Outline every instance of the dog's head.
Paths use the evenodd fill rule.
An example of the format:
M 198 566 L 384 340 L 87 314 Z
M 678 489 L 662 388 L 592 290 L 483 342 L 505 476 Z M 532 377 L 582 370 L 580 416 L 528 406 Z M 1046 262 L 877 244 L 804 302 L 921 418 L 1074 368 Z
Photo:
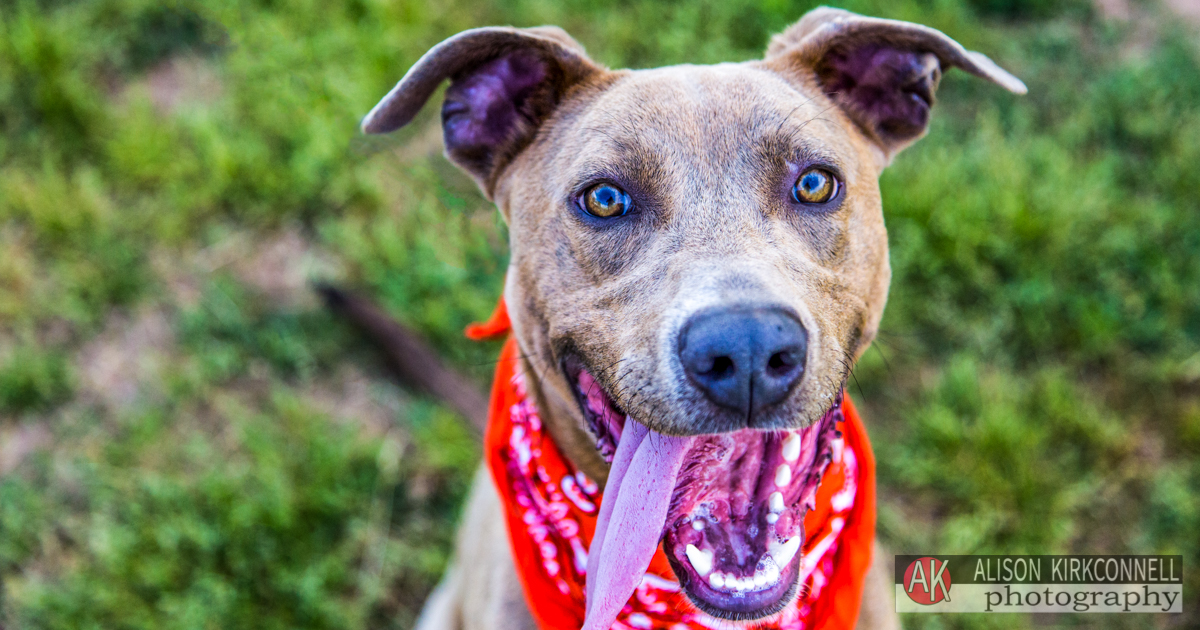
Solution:
M 461 33 L 430 50 L 363 122 L 365 132 L 387 132 L 407 124 L 444 79 L 451 79 L 441 114 L 447 153 L 495 201 L 509 224 L 512 254 L 505 293 L 532 390 L 558 444 L 585 472 L 604 480 L 613 464 L 602 521 L 589 558 L 589 627 L 608 628 L 604 613 L 593 614 L 593 599 L 617 614 L 659 539 L 691 601 L 707 613 L 727 619 L 760 619 L 778 611 L 794 596 L 803 517 L 827 455 L 833 415 L 851 366 L 876 336 L 891 274 L 877 177 L 898 152 L 924 134 L 942 71 L 956 66 L 1021 94 L 1025 86 L 985 57 L 926 27 L 823 8 L 811 12 L 771 42 L 764 59 L 743 63 L 612 72 L 589 60 L 581 46 L 557 28 L 484 28 Z M 628 537 L 622 559 L 599 569 L 608 519 Z M 614 498 L 623 485 L 633 484 L 662 506 L 627 506 Z

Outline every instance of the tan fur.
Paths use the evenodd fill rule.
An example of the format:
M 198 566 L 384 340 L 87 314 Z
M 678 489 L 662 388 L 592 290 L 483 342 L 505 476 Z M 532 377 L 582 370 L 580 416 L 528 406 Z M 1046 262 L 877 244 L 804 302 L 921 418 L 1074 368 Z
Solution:
M 603 482 L 607 474 L 562 366 L 566 354 L 581 361 L 625 412 L 656 431 L 679 436 L 729 430 L 735 420 L 759 429 L 796 429 L 817 421 L 838 397 L 852 365 L 876 336 L 887 298 L 890 270 L 878 178 L 893 156 L 924 133 L 895 133 L 842 93 L 826 94 L 832 57 L 866 41 L 920 53 L 927 85 L 935 89 L 942 69 L 957 66 L 1021 92 L 1023 85 L 994 64 L 929 28 L 819 8 L 773 40 L 764 60 L 733 64 L 610 71 L 588 60 L 581 47 L 559 29 L 476 29 L 449 39 L 426 55 L 363 123 L 367 131 L 388 131 L 407 123 L 444 77 L 457 78 L 492 57 L 528 49 L 546 64 L 547 78 L 521 106 L 523 115 L 502 144 L 488 150 L 448 148 L 449 156 L 475 177 L 509 223 L 512 256 L 504 291 L 528 382 L 548 429 L 564 454 L 590 476 Z M 730 303 L 785 306 L 809 331 L 806 374 L 782 404 L 750 419 L 730 419 L 687 383 L 676 355 L 678 331 L 689 317 L 707 308 Z M 500 505 L 488 477 L 480 474 L 468 508 L 454 564 L 423 614 L 419 630 L 532 628 L 508 552 Z M 573 199 L 596 178 L 620 179 L 643 204 L 637 218 L 600 224 L 573 210 Z M 845 188 L 840 205 L 825 212 L 798 210 L 785 196 L 800 164 L 819 164 L 839 172 Z M 860 627 L 898 628 L 891 597 L 889 559 L 881 553 L 868 577 Z
M 482 466 L 476 475 L 460 528 L 454 561 L 427 602 L 414 630 L 537 630 L 524 598 L 509 548 L 507 531 L 499 499 L 488 472 Z
M 673 334 L 691 314 L 713 305 L 737 301 L 786 304 L 794 308 L 809 331 L 808 373 L 819 377 L 805 379 L 787 404 L 756 426 L 760 428 L 797 428 L 812 423 L 828 408 L 845 381 L 850 363 L 874 336 L 885 304 L 890 271 L 877 181 L 880 167 L 870 144 L 824 95 L 803 92 L 764 63 L 704 67 L 688 66 L 611 74 L 589 107 L 566 108 L 548 122 L 536 141 L 510 165 L 494 199 L 515 234 L 506 297 L 529 373 L 538 374 L 535 389 L 558 444 L 589 474 L 602 479 L 606 472 L 590 440 L 559 362 L 563 348 L 573 348 L 623 409 L 658 432 L 673 434 L 719 430 L 703 426 L 714 415 L 696 391 L 673 385 L 684 382 L 672 352 Z M 576 182 L 538 174 L 587 172 L 596 164 L 648 170 L 643 176 L 662 196 L 656 228 L 627 235 L 599 235 L 559 209 Z M 799 217 L 776 201 L 758 175 L 769 166 L 758 155 L 759 146 L 803 133 L 805 149 L 842 168 L 847 189 L 843 208 L 827 216 Z

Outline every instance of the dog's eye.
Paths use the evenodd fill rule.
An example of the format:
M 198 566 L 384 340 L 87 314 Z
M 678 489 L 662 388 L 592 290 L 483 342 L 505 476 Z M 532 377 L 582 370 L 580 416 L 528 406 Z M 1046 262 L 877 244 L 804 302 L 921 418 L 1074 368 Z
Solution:
M 803 172 L 797 180 L 792 193 L 795 200 L 800 203 L 807 204 L 821 204 L 829 201 L 837 194 L 839 185 L 835 176 L 829 171 L 822 168 L 814 167 Z
M 611 184 L 603 183 L 594 186 L 587 190 L 584 196 L 584 205 L 587 212 L 595 217 L 606 218 L 618 217 L 627 213 L 631 207 L 631 201 L 628 194 Z

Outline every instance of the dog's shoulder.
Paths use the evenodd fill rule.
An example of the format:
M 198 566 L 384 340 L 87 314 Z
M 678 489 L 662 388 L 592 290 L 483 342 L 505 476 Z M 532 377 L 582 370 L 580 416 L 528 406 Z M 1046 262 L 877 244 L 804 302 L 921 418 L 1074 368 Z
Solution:
M 428 600 L 415 630 L 538 630 L 525 601 L 511 553 L 501 503 L 485 467 L 481 467 L 475 477 L 472 490 L 464 511 L 454 558 L 441 583 Z

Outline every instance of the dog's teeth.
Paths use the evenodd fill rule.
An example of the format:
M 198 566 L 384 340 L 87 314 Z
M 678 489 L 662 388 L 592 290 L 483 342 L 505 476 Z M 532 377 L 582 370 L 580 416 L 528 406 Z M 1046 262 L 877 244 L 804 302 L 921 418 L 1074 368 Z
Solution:
M 691 525 L 694 530 L 699 531 L 704 530 L 705 526 L 705 520 L 697 518 L 691 521 Z
M 793 432 L 788 434 L 782 445 L 782 456 L 786 462 L 794 462 L 799 458 L 801 447 L 801 439 L 799 434 Z
M 782 568 L 787 566 L 792 560 L 798 551 L 801 543 L 799 536 L 794 536 L 783 543 L 778 545 L 772 544 L 772 548 L 769 552 L 777 567 Z
M 764 571 L 768 583 L 773 584 L 778 582 L 780 578 L 780 569 L 772 563 Z
M 771 512 L 777 514 L 782 512 L 785 508 L 783 496 L 781 492 L 775 491 L 769 497 L 769 508 Z
M 766 563 L 763 567 L 757 570 L 753 575 L 739 577 L 732 574 L 715 571 L 708 575 L 709 584 L 714 588 L 722 591 L 743 593 L 748 592 L 761 591 L 770 586 L 777 584 L 780 578 L 780 571 L 773 563 Z
M 775 513 L 769 513 L 766 517 L 766 521 L 770 524 L 775 524 L 779 519 L 779 515 Z
M 713 553 L 711 550 L 707 551 L 702 551 L 692 544 L 686 545 L 686 554 L 693 567 L 702 577 L 709 575 L 712 570 L 713 558 Z
M 775 485 L 779 487 L 785 487 L 790 483 L 792 476 L 791 468 L 786 464 L 781 464 L 777 469 L 775 473 Z

